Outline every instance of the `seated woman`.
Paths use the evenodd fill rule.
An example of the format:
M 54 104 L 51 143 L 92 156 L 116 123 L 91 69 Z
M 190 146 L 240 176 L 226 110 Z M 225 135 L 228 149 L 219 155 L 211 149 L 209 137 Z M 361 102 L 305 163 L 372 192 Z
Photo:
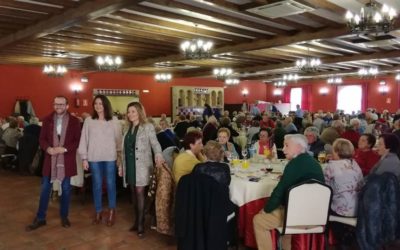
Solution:
M 359 138 L 358 145 L 358 149 L 356 149 L 354 156 L 355 161 L 357 162 L 361 169 L 364 176 L 368 175 L 373 166 L 379 161 L 380 157 L 376 151 L 372 150 L 376 142 L 375 136 L 371 134 L 364 134 Z
M 276 159 L 277 157 L 277 151 L 276 146 L 273 142 L 270 137 L 270 130 L 269 130 L 265 128 L 261 128 L 259 134 L 259 139 L 254 145 L 256 154 L 261 155 L 265 155 L 267 158 L 272 159 Z
M 224 160 L 227 161 L 227 158 L 232 157 L 240 158 L 237 152 L 233 143 L 231 142 L 229 142 L 230 134 L 230 130 L 227 128 L 223 128 L 225 127 L 218 129 L 218 142 L 221 146 L 224 152 Z
M 342 216 L 352 217 L 356 215 L 357 201 L 357 196 L 363 184 L 363 177 L 362 172 L 356 161 L 352 159 L 354 151 L 354 147 L 350 141 L 345 139 L 340 138 L 335 140 L 333 146 L 332 159 L 324 170 L 325 182 L 333 189 L 333 195 L 331 207 L 331 210 L 335 213 Z
M 224 150 L 221 144 L 215 141 L 208 141 L 204 148 L 204 153 L 207 160 L 203 163 L 199 163 L 194 167 L 193 172 L 196 173 L 200 173 L 208 175 L 214 178 L 215 180 L 224 185 L 229 186 L 231 179 L 229 166 L 225 163 L 222 162 L 224 155 Z
M 398 139 L 396 135 L 392 134 L 383 134 L 379 136 L 378 145 L 378 153 L 381 157 L 381 158 L 370 171 L 370 174 L 380 174 L 388 172 L 395 174 L 400 181 L 400 160 L 398 156 L 400 144 Z

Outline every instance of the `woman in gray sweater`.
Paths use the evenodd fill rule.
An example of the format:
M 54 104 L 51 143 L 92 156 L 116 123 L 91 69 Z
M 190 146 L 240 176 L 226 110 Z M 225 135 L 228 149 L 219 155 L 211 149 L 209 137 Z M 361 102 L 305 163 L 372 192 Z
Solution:
M 370 171 L 370 174 L 382 174 L 386 172 L 394 173 L 400 181 L 400 160 L 398 155 L 400 143 L 396 135 L 392 134 L 383 134 L 379 136 L 377 151 L 381 158 Z
M 112 108 L 109 100 L 103 95 L 98 95 L 94 98 L 93 105 L 93 112 L 92 116 L 85 119 L 82 131 L 78 152 L 81 156 L 83 168 L 88 171 L 89 167 L 92 174 L 92 185 L 94 202 L 96 213 L 92 224 L 99 224 L 102 220 L 102 186 L 103 178 L 106 180 L 109 206 L 109 213 L 107 216 L 107 226 L 113 226 L 115 219 L 116 195 L 116 181 L 117 165 L 121 165 L 117 161 L 117 156 L 120 155 L 122 140 L 122 129 L 120 123 L 112 117 Z
M 129 184 L 132 196 L 132 200 L 134 204 L 134 214 L 135 220 L 134 224 L 130 229 L 130 231 L 137 231 L 137 234 L 141 239 L 144 235 L 144 214 L 146 191 L 147 187 L 149 184 L 150 174 L 153 167 L 153 160 L 152 151 L 154 154 L 154 161 L 158 164 L 162 164 L 164 161 L 162 154 L 161 147 L 157 139 L 154 127 L 152 124 L 147 122 L 145 111 L 141 103 L 137 102 L 132 102 L 128 104 L 127 111 L 127 117 L 129 124 L 129 129 L 127 133 L 125 133 L 122 145 L 123 147 L 122 153 L 123 167 L 120 173 L 123 177 L 125 187 Z

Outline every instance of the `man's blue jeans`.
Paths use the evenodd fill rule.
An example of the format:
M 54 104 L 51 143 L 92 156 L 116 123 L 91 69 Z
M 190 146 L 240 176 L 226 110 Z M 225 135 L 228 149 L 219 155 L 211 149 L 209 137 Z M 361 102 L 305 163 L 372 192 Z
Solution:
M 40 200 L 39 202 L 39 206 L 37 214 L 37 219 L 40 220 L 45 220 L 46 218 L 46 214 L 48 207 L 48 205 L 53 184 L 49 182 L 51 181 L 49 176 L 43 176 L 42 180 Z M 62 194 L 60 198 L 60 214 L 61 218 L 67 218 L 68 216 L 69 211 L 70 195 L 71 192 L 70 177 L 65 177 L 61 185 L 62 190 Z
M 116 172 L 117 168 L 116 165 L 116 161 L 103 161 L 99 162 L 89 162 L 90 168 L 92 175 L 92 182 L 93 196 L 96 213 L 100 213 L 102 210 L 102 186 L 103 178 L 105 178 L 107 186 L 107 192 L 109 207 L 111 209 L 115 209 L 116 205 Z

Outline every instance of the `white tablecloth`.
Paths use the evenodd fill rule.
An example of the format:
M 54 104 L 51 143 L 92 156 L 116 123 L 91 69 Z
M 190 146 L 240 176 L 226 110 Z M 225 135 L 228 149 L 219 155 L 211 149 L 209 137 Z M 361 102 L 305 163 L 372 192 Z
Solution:
M 273 169 L 273 173 L 266 174 L 262 171 L 260 169 L 268 167 L 266 164 L 250 163 L 250 167 L 245 170 L 238 166 L 234 169 L 230 168 L 232 172 L 237 172 L 231 176 L 230 193 L 230 198 L 232 202 L 240 207 L 249 202 L 262 198 L 269 197 L 274 189 L 278 183 L 278 178 L 277 178 L 280 174 L 275 172 L 283 172 L 284 163 L 269 163 Z M 249 181 L 249 176 L 262 177 L 258 182 Z

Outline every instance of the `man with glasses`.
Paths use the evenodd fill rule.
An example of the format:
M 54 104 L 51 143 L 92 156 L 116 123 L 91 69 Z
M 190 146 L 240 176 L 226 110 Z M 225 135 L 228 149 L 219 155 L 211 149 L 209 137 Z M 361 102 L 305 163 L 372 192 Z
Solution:
M 69 107 L 67 98 L 63 96 L 55 96 L 53 105 L 54 111 L 43 120 L 43 125 L 41 131 L 39 140 L 40 146 L 45 152 L 45 159 L 43 165 L 41 193 L 40 196 L 39 206 L 34 222 L 26 227 L 26 231 L 31 231 L 46 225 L 46 214 L 52 187 L 57 190 L 60 197 L 60 208 L 61 224 L 65 229 L 71 226 L 68 216 L 71 189 L 70 178 L 77 174 L 76 155 L 76 151 L 79 145 L 81 130 L 79 120 L 67 111 Z

